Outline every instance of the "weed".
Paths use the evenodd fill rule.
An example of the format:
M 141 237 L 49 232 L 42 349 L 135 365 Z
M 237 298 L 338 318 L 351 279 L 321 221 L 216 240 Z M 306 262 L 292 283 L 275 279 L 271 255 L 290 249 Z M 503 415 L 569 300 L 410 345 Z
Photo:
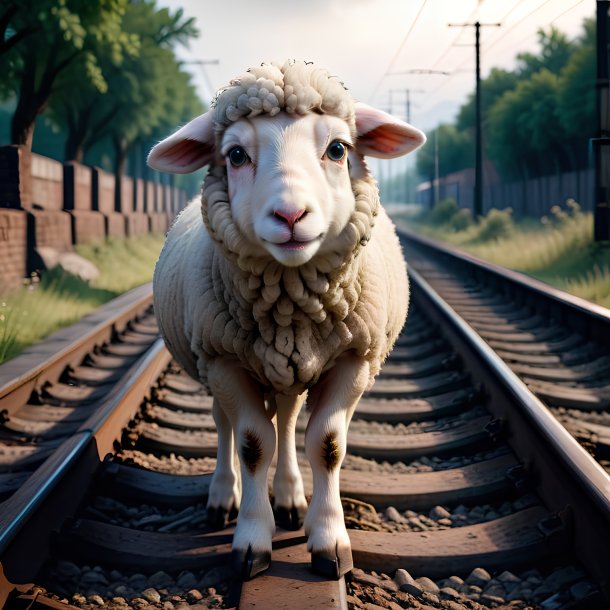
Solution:
M 110 239 L 99 245 L 77 246 L 77 252 L 95 264 L 101 275 L 94 281 L 89 283 L 64 271 L 57 267 L 43 273 L 40 277 L 35 275 L 27 279 L 23 288 L 1 295 L 0 320 L 0 363 L 14 357 L 27 346 L 40 340 L 56 330 L 79 320 L 82 316 L 122 293 L 151 279 L 154 265 L 163 242 L 163 235 L 148 235 L 124 239 Z

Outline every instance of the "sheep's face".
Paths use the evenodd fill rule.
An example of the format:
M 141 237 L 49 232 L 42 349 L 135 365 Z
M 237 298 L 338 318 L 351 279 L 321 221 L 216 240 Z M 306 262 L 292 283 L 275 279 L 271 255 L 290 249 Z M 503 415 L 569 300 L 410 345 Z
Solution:
M 264 116 L 240 120 L 228 127 L 223 136 L 219 151 L 226 163 L 230 204 L 234 220 L 244 235 L 254 244 L 264 249 L 276 260 L 285 266 L 297 266 L 305 263 L 318 253 L 322 254 L 333 249 L 336 239 L 348 222 L 354 210 L 355 202 L 348 170 L 348 151 L 353 145 L 349 128 L 344 121 L 334 116 L 310 113 L 303 116 L 288 115 L 283 113 L 274 117 Z

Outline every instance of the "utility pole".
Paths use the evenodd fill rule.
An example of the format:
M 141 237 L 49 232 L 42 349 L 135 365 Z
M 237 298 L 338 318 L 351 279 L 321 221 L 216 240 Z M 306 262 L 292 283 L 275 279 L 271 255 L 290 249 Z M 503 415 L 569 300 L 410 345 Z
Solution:
M 501 23 L 483 24 L 477 21 L 473 25 L 472 23 L 456 24 L 449 24 L 449 27 L 464 27 L 471 26 L 475 27 L 475 55 L 476 59 L 475 80 L 476 84 L 475 93 L 475 176 L 474 199 L 474 216 L 481 216 L 483 213 L 483 169 L 482 138 L 481 96 L 480 55 L 480 27 L 500 27 Z
M 411 123 L 411 93 L 422 93 L 426 92 L 422 89 L 401 88 L 403 89 L 391 89 L 389 94 L 396 93 L 405 93 L 405 119 L 407 123 Z M 404 188 L 406 202 L 408 199 L 410 187 L 409 178 L 409 161 L 407 160 L 405 167 L 405 181 Z M 402 190 L 399 183 L 397 181 L 395 189 L 395 195 L 397 201 Z
M 596 242 L 605 241 L 610 241 L 610 203 L 609 199 L 610 187 L 610 111 L 609 88 L 609 38 L 610 0 L 597 0 L 596 28 L 597 38 L 597 69 L 596 90 L 597 112 L 597 134 L 593 141 L 595 164 L 595 184 L 594 193 L 595 199 L 594 222 L 594 238 Z

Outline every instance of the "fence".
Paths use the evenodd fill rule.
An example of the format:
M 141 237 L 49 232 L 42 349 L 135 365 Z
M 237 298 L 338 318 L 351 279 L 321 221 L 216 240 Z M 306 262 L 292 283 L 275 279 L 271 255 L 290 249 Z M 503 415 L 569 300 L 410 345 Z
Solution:
M 71 162 L 64 165 L 57 161 L 35 154 L 25 156 L 20 146 L 0 146 L 0 289 L 19 285 L 31 272 L 44 267 L 38 252 L 38 248 L 51 247 L 61 251 L 69 251 L 77 244 L 100 241 L 107 237 L 131 236 L 151 232 L 165 232 L 177 212 L 187 204 L 187 194 L 183 190 L 159 183 L 122 177 L 120 185 L 116 184 L 115 176 L 100 169 Z M 29 174 L 30 180 L 22 179 Z
M 538 218 L 548 214 L 553 205 L 561 205 L 571 198 L 577 201 L 583 210 L 594 211 L 594 176 L 593 169 L 547 176 L 529 180 L 509 183 L 492 182 L 484 184 L 483 193 L 483 203 L 484 213 L 493 208 L 503 209 L 508 207 L 512 208 L 516 216 L 529 216 Z M 460 207 L 473 210 L 474 192 L 474 170 L 465 170 L 445 176 L 431 186 L 430 182 L 420 184 L 417 189 L 417 202 L 429 207 L 434 199 L 433 187 L 437 187 L 439 199 L 454 198 Z

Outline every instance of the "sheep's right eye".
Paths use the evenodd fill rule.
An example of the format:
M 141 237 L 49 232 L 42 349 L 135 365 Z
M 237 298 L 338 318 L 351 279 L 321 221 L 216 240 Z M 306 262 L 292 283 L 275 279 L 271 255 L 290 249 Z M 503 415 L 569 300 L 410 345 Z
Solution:
M 242 147 L 236 146 L 231 149 L 228 153 L 227 156 L 230 162 L 233 167 L 239 167 L 245 164 L 249 159 L 248 155 Z

